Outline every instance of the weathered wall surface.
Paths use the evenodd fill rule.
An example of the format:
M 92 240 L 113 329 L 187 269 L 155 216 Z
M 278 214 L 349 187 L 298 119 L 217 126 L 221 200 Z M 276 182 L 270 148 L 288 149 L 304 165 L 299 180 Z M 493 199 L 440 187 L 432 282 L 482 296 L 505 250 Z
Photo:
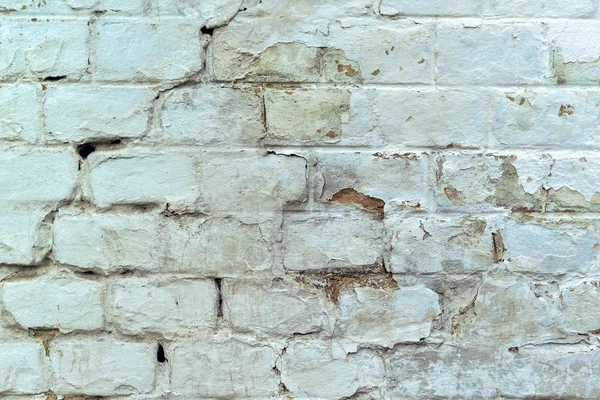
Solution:
M 4 399 L 193 399 L 208 398 L 385 399 L 600 398 L 600 292 L 600 163 L 600 30 L 598 0 L 515 0 L 304 0 L 21 0 L 0 0 L 0 397 Z

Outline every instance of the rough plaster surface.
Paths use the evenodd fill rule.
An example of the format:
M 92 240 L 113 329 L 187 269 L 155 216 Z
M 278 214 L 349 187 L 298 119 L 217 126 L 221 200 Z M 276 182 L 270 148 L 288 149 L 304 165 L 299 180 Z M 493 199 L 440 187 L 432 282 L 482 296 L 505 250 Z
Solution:
M 9 400 L 284 399 L 600 399 L 600 161 L 600 15 L 598 0 L 0 0 L 0 398 Z

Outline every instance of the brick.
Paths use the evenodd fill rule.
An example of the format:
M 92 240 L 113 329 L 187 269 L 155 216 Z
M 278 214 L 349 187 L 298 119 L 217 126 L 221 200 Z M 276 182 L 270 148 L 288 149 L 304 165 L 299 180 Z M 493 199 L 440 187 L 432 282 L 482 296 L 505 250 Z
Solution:
M 505 146 L 517 146 L 521 148 L 537 147 L 548 148 L 563 148 L 567 146 L 574 148 L 585 148 L 596 147 L 595 134 L 598 128 L 598 121 L 593 115 L 600 103 L 600 93 L 596 90 L 552 90 L 541 88 L 539 89 L 524 89 L 499 91 L 495 94 L 494 121 L 494 131 L 496 141 Z
M 417 3 L 405 0 L 383 0 L 379 6 L 379 12 L 383 15 L 390 16 L 413 15 L 433 15 L 456 16 L 462 16 L 477 15 L 481 13 L 481 6 L 482 2 L 478 0 L 459 1 L 455 0 L 448 1 L 438 0 Z
M 599 209 L 600 197 L 597 190 L 597 183 L 596 172 L 598 163 L 595 158 L 591 153 L 579 153 L 573 152 L 570 154 L 552 156 L 552 166 L 544 185 L 548 192 L 547 203 L 547 211 L 582 211 L 589 210 L 594 211 Z
M 257 145 L 259 140 L 265 135 L 262 120 L 262 102 L 257 95 L 237 89 L 208 86 L 201 86 L 193 89 L 188 88 L 171 91 L 166 95 L 162 113 L 162 124 L 165 140 L 169 143 L 177 143 L 230 146 L 235 145 Z
M 96 87 L 82 86 L 57 86 L 46 89 L 44 105 L 45 112 L 46 140 L 66 142 L 78 142 L 90 139 L 138 138 L 146 134 L 149 118 L 149 112 L 154 95 L 150 90 L 134 87 L 100 86 Z
M 97 25 L 97 77 L 103 80 L 130 81 L 176 80 L 184 78 L 200 71 L 203 62 L 199 34 L 200 25 L 190 20 L 184 20 L 169 18 L 162 18 L 158 20 L 134 20 L 116 19 L 102 19 Z
M 0 200 L 0 203 L 24 204 L 45 202 L 54 203 L 68 199 L 72 196 L 77 177 L 78 163 L 74 152 L 70 150 L 39 150 L 27 151 L 10 150 L 0 153 L 0 186 L 7 189 Z
M 194 159 L 184 154 L 171 153 L 145 154 L 130 154 L 126 153 L 107 155 L 94 152 L 89 158 L 91 166 L 90 181 L 93 201 L 98 207 L 106 208 L 116 204 L 132 204 L 169 203 L 173 209 L 181 207 L 191 207 L 197 199 L 198 195 L 195 172 Z
M 206 397 L 242 397 L 259 398 L 273 396 L 277 394 L 279 379 L 274 370 L 275 365 L 278 354 L 272 349 L 263 345 L 250 346 L 233 340 L 223 343 L 181 343 L 173 349 L 170 360 L 172 369 L 171 378 L 171 391 L 182 398 L 191 396 Z M 202 374 L 197 373 L 202 370 Z
M 600 35 L 597 21 L 579 21 L 577 24 L 569 22 L 562 22 L 550 25 L 549 37 L 551 38 L 553 45 L 553 66 L 555 70 L 555 75 L 556 83 L 561 84 L 597 84 L 600 80 L 600 44 L 599 46 Z
M 507 222 L 501 231 L 505 249 L 504 259 L 510 260 L 510 268 L 516 271 L 546 273 L 560 275 L 575 273 L 591 274 L 595 269 L 594 254 L 597 241 L 597 223 L 595 219 L 579 221 L 575 223 L 567 219 L 545 218 L 537 218 L 523 223 Z
M 396 344 L 402 342 L 417 342 L 428 337 L 431 331 L 433 319 L 440 315 L 440 308 L 438 302 L 438 295 L 432 291 L 423 287 L 405 287 L 394 290 L 383 290 L 378 288 L 358 287 L 340 294 L 340 316 L 336 326 L 336 334 L 343 338 L 347 338 L 356 343 L 368 345 L 377 345 L 392 348 Z
M 593 17 L 595 10 L 595 3 L 591 0 L 575 0 L 562 1 L 552 0 L 548 1 L 536 0 L 532 1 L 520 0 L 516 1 L 501 0 L 493 2 L 493 6 L 486 11 L 491 14 L 499 16 L 514 17 L 518 18 L 531 16 L 534 17 L 553 17 L 566 18 Z
M 552 160 L 549 155 L 536 156 L 521 153 L 517 155 L 469 153 L 468 152 L 439 154 L 436 160 L 436 200 L 442 209 L 455 209 L 488 210 L 503 208 L 526 211 L 541 211 L 541 200 L 543 184 L 550 171 Z
M 376 388 L 383 385 L 383 378 L 385 374 L 383 363 L 377 354 L 369 350 L 363 350 L 355 354 L 347 354 L 347 350 L 338 341 L 329 343 L 309 341 L 304 343 L 295 342 L 287 346 L 280 367 L 282 381 L 294 397 L 307 396 L 305 397 L 329 399 L 349 397 L 362 389 L 366 390 Z
M 206 26 L 212 27 L 224 25 L 235 16 L 240 9 L 241 5 L 237 1 L 223 0 L 218 0 L 207 2 L 198 2 L 194 0 L 185 0 L 181 1 L 175 0 L 158 0 L 156 7 L 159 14 L 188 16 L 198 18 Z
M 5 19 L 0 29 L 0 40 L 5 44 L 5 48 L 0 58 L 0 79 L 4 79 L 18 77 L 39 78 L 63 76 L 81 76 L 88 66 L 87 37 L 88 33 L 87 20 L 69 20 L 25 18 Z
M 299 214 L 287 216 L 284 220 L 282 245 L 283 249 L 283 262 L 286 269 L 298 271 L 344 267 L 356 267 L 372 266 L 380 263 L 383 254 L 386 238 L 386 233 L 381 223 L 365 216 L 349 214 L 345 215 L 323 215 Z
M 237 277 L 257 271 L 269 270 L 274 266 L 275 252 L 266 231 L 257 224 L 247 224 L 232 218 L 212 218 L 205 220 L 191 217 L 170 220 L 164 225 L 165 245 L 168 250 L 162 268 L 171 271 L 184 271 L 207 277 Z
M 386 225 L 393 231 L 392 236 L 390 260 L 386 265 L 395 273 L 468 273 L 488 269 L 493 262 L 492 225 L 485 218 L 463 216 L 459 218 L 440 218 L 428 217 L 396 218 L 386 221 Z
M 423 398 L 458 396 L 462 398 L 495 399 L 499 396 L 525 398 L 533 396 L 548 397 L 597 397 L 600 392 L 598 384 L 594 377 L 597 373 L 599 352 L 591 346 L 583 345 L 557 345 L 549 344 L 544 346 L 522 346 L 509 352 L 506 346 L 496 349 L 488 349 L 450 346 L 398 349 L 389 359 L 386 366 L 395 371 L 400 371 L 398 384 L 394 386 L 387 395 L 393 398 Z
M 384 22 L 361 19 L 342 18 L 334 24 L 327 24 L 329 16 L 314 17 L 310 19 L 316 29 L 328 32 L 327 36 L 304 34 L 303 21 L 290 21 L 282 24 L 275 18 L 251 19 L 237 18 L 214 36 L 214 43 L 212 69 L 215 79 L 226 81 L 244 79 L 249 81 L 304 82 L 340 82 L 432 83 L 432 44 L 433 32 L 431 26 L 405 21 Z M 368 36 L 363 35 L 365 31 L 371 32 Z
M 96 330 L 102 328 L 104 315 L 103 306 L 103 285 L 99 282 L 83 279 L 78 279 L 68 275 L 61 277 L 41 277 L 33 280 L 15 281 L 6 282 L 2 287 L 2 300 L 6 310 L 23 329 L 33 328 L 58 329 L 62 332 L 67 332 L 79 330 Z
M 417 209 L 429 205 L 429 197 L 428 188 L 422 183 L 427 181 L 429 173 L 427 168 L 428 160 L 426 155 L 413 153 L 400 154 L 396 153 L 366 152 L 345 152 L 316 154 L 317 162 L 314 169 L 315 175 L 314 187 L 317 200 L 327 203 L 343 204 L 360 208 L 365 206 L 343 198 L 344 190 L 351 189 L 365 196 L 381 200 L 385 203 L 385 210 L 394 207 Z
M 99 338 L 99 339 L 82 338 L 74 339 L 54 340 L 50 347 L 50 358 L 55 377 L 53 381 L 52 389 L 55 393 L 68 394 L 84 394 L 90 396 L 103 396 L 142 393 L 148 393 L 153 389 L 154 383 L 156 347 L 143 343 L 120 342 L 114 339 Z
M 53 223 L 53 253 L 58 262 L 87 269 L 99 269 L 107 272 L 131 269 L 155 270 L 159 267 L 160 255 L 160 242 L 157 234 L 159 224 L 155 217 L 146 215 L 110 214 L 69 214 L 60 212 Z
M 372 112 L 372 100 L 369 91 L 328 90 L 295 91 L 289 90 L 270 90 L 265 93 L 265 105 L 268 136 L 266 141 L 270 144 L 298 144 L 337 143 L 350 145 L 371 144 L 378 143 L 377 138 L 369 132 L 373 129 Z
M 0 112 L 3 116 L 0 122 L 0 140 L 15 141 L 20 140 L 28 142 L 35 142 L 38 136 L 40 120 L 39 116 L 35 86 L 31 85 L 8 85 L 0 88 Z
M 299 203 L 305 201 L 307 188 L 306 177 L 306 161 L 303 157 L 272 154 L 265 154 L 245 152 L 220 153 L 207 154 L 203 159 L 201 171 L 199 175 L 200 207 L 202 211 L 215 216 L 236 216 L 246 223 L 259 223 L 271 217 L 272 212 L 280 212 L 284 205 L 288 203 Z M 222 184 L 227 181 L 227 185 Z
M 44 349 L 42 345 L 38 343 L 18 342 L 4 342 L 0 344 L 0 393 L 10 392 L 14 393 L 31 394 L 40 393 L 47 389 L 47 379 L 44 372 Z
M 254 271 L 269 270 L 274 264 L 274 251 L 271 244 L 258 225 L 244 224 L 233 219 L 191 217 L 181 217 L 172 219 L 145 214 L 70 214 L 61 212 L 53 222 L 54 240 L 53 250 L 56 261 L 86 269 L 98 270 L 107 273 L 131 270 L 175 272 L 190 272 L 200 276 L 211 277 L 237 276 Z
M 449 146 L 470 147 L 482 147 L 487 143 L 489 95 L 485 91 L 464 89 L 459 90 L 416 89 L 401 90 L 375 90 L 375 100 L 377 112 L 377 128 L 389 144 L 425 147 L 445 147 Z
M 224 316 L 236 330 L 254 332 L 265 336 L 270 335 L 291 335 L 296 333 L 305 334 L 325 330 L 329 330 L 328 309 L 317 291 L 304 289 L 290 282 L 285 282 L 280 278 L 275 278 L 270 282 L 261 283 L 256 281 L 224 280 L 223 291 Z
M 160 280 L 131 278 L 118 281 L 114 287 L 113 316 L 116 325 L 119 330 L 130 335 L 143 335 L 149 333 L 158 333 L 170 336 L 176 335 L 183 336 L 200 331 L 211 329 L 216 326 L 217 310 L 217 289 L 214 281 Z
M 437 82 L 443 84 L 453 84 L 462 83 L 487 85 L 496 84 L 538 84 L 546 82 L 551 75 L 549 68 L 550 52 L 544 36 L 544 29 L 541 24 L 531 23 L 500 23 L 496 24 L 486 23 L 474 28 L 467 27 L 459 23 L 449 22 L 439 24 L 437 30 L 437 39 L 436 46 L 438 57 L 438 77 Z M 478 43 L 475 48 L 472 43 Z
M 85 11 L 89 12 L 94 11 L 129 12 L 142 12 L 142 0 L 67 0 L 63 2 L 55 1 L 22 0 L 17 2 L 10 0 L 0 0 L 0 10 L 12 11 L 19 14 L 56 15 L 74 14 Z
M 0 213 L 0 263 L 18 265 L 31 265 L 39 263 L 45 256 L 50 249 L 50 245 L 44 242 L 46 230 L 42 231 L 44 225 L 43 221 L 45 217 L 44 212 L 5 208 Z

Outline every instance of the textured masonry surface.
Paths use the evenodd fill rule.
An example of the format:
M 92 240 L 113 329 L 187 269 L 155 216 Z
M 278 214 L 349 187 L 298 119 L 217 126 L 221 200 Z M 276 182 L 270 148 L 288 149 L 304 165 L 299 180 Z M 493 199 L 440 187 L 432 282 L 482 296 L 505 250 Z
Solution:
M 598 0 L 0 0 L 0 398 L 9 400 L 160 399 L 600 399 L 600 88 L 600 13 Z

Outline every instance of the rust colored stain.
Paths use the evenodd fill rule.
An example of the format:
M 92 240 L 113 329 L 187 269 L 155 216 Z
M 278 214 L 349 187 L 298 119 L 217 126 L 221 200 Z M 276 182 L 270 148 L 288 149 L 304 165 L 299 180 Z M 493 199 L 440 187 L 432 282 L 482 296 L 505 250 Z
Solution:
M 559 117 L 563 117 L 565 118 L 570 115 L 573 115 L 574 111 L 574 107 L 573 107 L 569 104 L 565 105 L 561 105 L 559 110 L 558 115 Z
M 376 213 L 380 219 L 383 219 L 385 202 L 381 199 L 369 196 L 359 192 L 351 188 L 345 188 L 334 194 L 331 201 L 347 204 L 355 204 L 360 205 L 364 209 L 370 212 Z
M 338 64 L 337 68 L 338 70 L 338 72 L 344 72 L 345 70 L 345 75 L 349 77 L 355 77 L 359 76 L 359 72 L 354 69 L 353 69 L 351 65 Z
M 329 138 L 333 138 L 331 139 L 335 138 L 335 133 L 334 131 L 330 131 L 325 135 L 328 136 Z
M 381 72 L 379 71 L 381 70 L 377 69 L 371 73 L 372 76 L 376 76 Z

